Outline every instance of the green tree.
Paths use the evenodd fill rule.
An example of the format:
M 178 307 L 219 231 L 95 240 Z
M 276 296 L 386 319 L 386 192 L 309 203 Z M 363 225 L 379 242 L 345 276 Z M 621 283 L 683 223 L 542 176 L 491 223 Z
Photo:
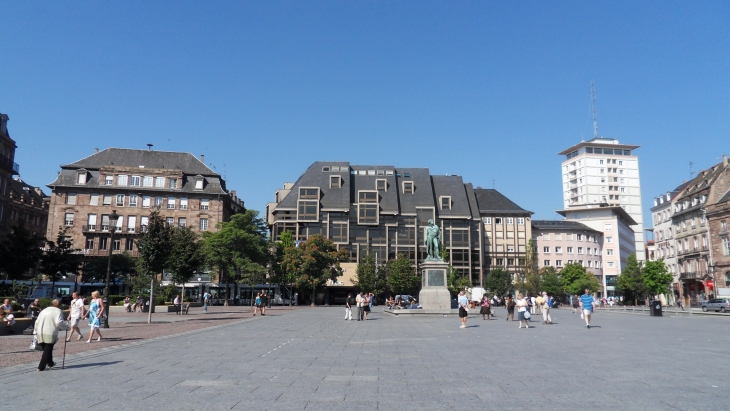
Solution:
M 387 280 L 387 286 L 389 290 L 396 294 L 405 294 L 414 295 L 419 290 L 421 283 L 421 277 L 418 273 L 411 259 L 405 255 L 399 254 L 396 258 L 388 261 L 385 269 Z
M 538 269 L 536 258 L 535 246 L 533 240 L 529 240 L 527 246 L 525 255 L 524 264 L 522 267 L 522 275 L 517 278 L 516 287 L 520 290 L 524 291 L 527 295 L 536 295 L 542 288 L 542 279 Z
M 562 296 L 566 293 L 561 282 L 561 277 L 554 267 L 550 266 L 548 267 L 544 267 L 540 270 L 540 274 L 542 281 L 542 291 L 548 292 L 548 295 L 554 296 L 557 298 Z
M 467 274 L 455 269 L 451 265 L 447 269 L 447 287 L 452 294 L 453 295 L 465 290 L 465 288 L 469 288 L 472 287 L 472 283 L 470 279 Z
M 316 297 L 316 288 L 325 284 L 328 279 L 335 280 L 338 276 L 342 275 L 342 269 L 338 263 L 349 260 L 349 253 L 344 249 L 338 250 L 333 242 L 318 234 L 310 237 L 305 242 L 300 242 L 299 247 L 288 249 L 283 262 L 284 269 L 296 274 L 297 278 L 296 282 L 299 287 L 311 289 L 312 293 L 311 305 L 314 306 Z
M 617 278 L 616 286 L 624 298 L 624 302 L 634 304 L 645 295 L 646 291 L 641 273 L 642 269 L 641 263 L 637 261 L 635 255 L 630 255 L 626 266 Z
M 355 283 L 361 291 L 374 293 L 377 296 L 383 294 L 388 286 L 387 281 L 387 269 L 379 264 L 377 262 L 374 255 L 368 251 L 361 257 L 356 269 Z
M 641 270 L 643 286 L 646 291 L 652 296 L 660 294 L 667 293 L 669 286 L 673 280 L 672 274 L 668 273 L 666 266 L 662 257 L 662 259 L 646 262 Z
M 275 242 L 275 259 L 272 264 L 273 266 L 274 282 L 278 283 L 285 287 L 289 293 L 290 297 L 290 307 L 293 302 L 293 287 L 292 287 L 296 280 L 296 273 L 285 270 L 283 264 L 286 253 L 288 249 L 295 249 L 295 242 L 293 234 L 289 231 L 285 231 L 279 235 L 279 240 Z
M 226 279 L 226 297 L 224 305 L 228 304 L 231 278 L 237 278 L 237 281 L 254 285 L 258 280 L 263 279 L 267 270 L 267 266 L 273 259 L 269 251 L 266 223 L 258 215 L 258 211 L 252 210 L 247 210 L 243 213 L 232 215 L 230 222 L 221 222 L 217 224 L 217 232 L 203 232 L 203 250 L 207 264 L 217 269 L 222 278 Z
M 124 252 L 120 254 L 113 254 L 111 263 L 110 280 L 120 280 L 129 285 L 132 283 L 132 279 L 136 273 L 136 261 L 129 253 Z M 108 263 L 108 257 L 99 257 L 91 260 L 85 263 L 82 269 L 84 282 L 105 282 Z
M 181 301 L 184 301 L 185 289 L 185 284 L 193 275 L 201 270 L 205 261 L 202 249 L 202 242 L 198 240 L 201 238 L 191 227 L 171 227 L 171 251 L 167 263 L 167 271 L 170 273 L 172 281 L 175 285 L 182 285 L 182 292 Z
M 484 287 L 495 295 L 501 296 L 505 296 L 513 289 L 512 278 L 512 274 L 505 270 L 497 267 L 489 272 L 484 282 Z
M 155 210 L 150 213 L 147 229 L 142 234 L 137 242 L 139 251 L 139 257 L 137 260 L 137 270 L 140 276 L 149 280 L 150 288 L 150 308 L 148 316 L 148 323 L 152 322 L 152 312 L 154 308 L 154 297 L 155 289 L 160 287 L 157 279 L 157 275 L 162 273 L 167 265 L 172 245 L 171 230 L 169 226 L 161 216 L 159 210 Z
M 12 226 L 9 234 L 0 241 L 0 270 L 5 280 L 22 280 L 28 271 L 35 268 L 42 256 L 41 246 L 44 240 L 43 238 L 28 230 L 22 222 L 19 224 Z
M 578 263 L 572 263 L 566 265 L 560 272 L 561 283 L 566 292 L 572 295 L 578 295 L 583 294 L 584 289 L 589 289 L 592 293 L 598 290 L 600 286 L 597 279 L 591 274 L 586 271 L 585 267 Z
M 55 283 L 71 272 L 75 276 L 81 267 L 81 261 L 78 253 L 80 250 L 73 248 L 73 243 L 69 233 L 71 227 L 63 227 L 58 230 L 56 241 L 46 240 L 46 249 L 41 258 L 41 271 L 53 284 L 53 288 L 55 291 Z

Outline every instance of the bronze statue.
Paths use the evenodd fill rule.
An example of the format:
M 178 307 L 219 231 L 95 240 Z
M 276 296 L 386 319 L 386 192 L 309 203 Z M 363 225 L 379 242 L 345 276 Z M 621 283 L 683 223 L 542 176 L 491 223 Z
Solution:
M 426 234 L 425 243 L 427 250 L 427 261 L 431 260 L 442 261 L 441 254 L 441 245 L 440 230 L 438 226 L 434 224 L 433 219 L 428 219 L 428 226 L 426 229 Z

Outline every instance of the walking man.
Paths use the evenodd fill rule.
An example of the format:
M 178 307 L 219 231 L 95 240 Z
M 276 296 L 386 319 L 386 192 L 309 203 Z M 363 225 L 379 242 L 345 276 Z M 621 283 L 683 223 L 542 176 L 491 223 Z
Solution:
M 459 307 L 459 316 L 461 319 L 461 324 L 460 328 L 466 328 L 466 322 L 468 314 L 467 311 L 468 304 L 468 300 L 464 292 L 465 291 L 461 291 L 457 299 Z
M 71 331 L 66 340 L 66 341 L 70 341 L 74 331 L 78 334 L 77 340 L 80 340 L 84 338 L 78 326 L 81 319 L 85 318 L 86 314 L 85 310 L 84 301 L 76 291 L 72 295 L 72 300 L 70 306 L 70 313 L 67 319 L 69 322 L 69 326 Z
M 178 295 L 176 295 L 173 301 L 174 308 L 177 315 L 181 315 L 181 305 L 180 296 Z
M 543 319 L 543 324 L 552 324 L 552 320 L 549 313 L 552 303 L 550 298 L 548 297 L 546 292 L 543 292 L 541 297 L 537 297 L 542 301 L 541 307 Z
M 207 313 L 208 311 L 208 306 L 210 303 L 211 294 L 207 291 L 203 294 L 203 305 L 204 313 Z
M 260 306 L 262 316 L 265 316 L 265 312 L 266 306 L 268 303 L 268 293 L 267 295 L 266 291 L 262 291 L 261 298 L 261 308 Z
M 352 312 L 351 307 L 352 301 L 352 297 L 350 293 L 348 293 L 346 301 L 346 311 L 345 320 L 347 320 L 351 321 L 352 319 Z
M 589 289 L 585 289 L 585 294 L 581 296 L 579 301 L 586 324 L 586 328 L 590 330 L 590 319 L 595 307 L 595 300 L 591 294 Z
M 363 305 L 364 303 L 364 299 L 362 295 L 362 291 L 357 295 L 356 300 L 356 305 L 358 310 L 357 315 L 358 321 L 359 321 L 363 320 L 364 316 L 364 309 Z

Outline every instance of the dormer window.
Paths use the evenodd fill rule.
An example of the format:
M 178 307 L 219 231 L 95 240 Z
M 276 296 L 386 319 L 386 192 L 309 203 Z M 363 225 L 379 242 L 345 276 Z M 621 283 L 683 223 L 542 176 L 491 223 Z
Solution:
M 387 191 L 387 184 L 385 179 L 377 179 L 376 182 L 376 190 L 379 191 Z
M 317 188 L 300 188 L 299 191 L 299 199 L 319 199 L 319 189 Z
M 195 180 L 195 186 L 194 186 L 196 190 L 202 190 L 204 187 L 204 180 L 202 176 L 197 176 Z
M 341 186 L 341 177 L 338 175 L 333 175 L 331 176 L 330 177 L 330 188 L 340 188 Z
M 328 166 L 323 166 L 322 169 L 323 172 L 330 172 L 330 167 Z
M 106 175 L 104 179 L 104 185 L 108 185 L 109 186 L 113 185 L 113 181 L 114 179 L 112 175 Z
M 403 184 L 403 193 L 412 194 L 414 193 L 414 185 L 412 181 L 404 181 Z
M 439 202 L 440 200 L 440 206 L 442 210 L 449 209 L 451 209 L 451 197 L 449 196 L 441 196 Z
M 77 184 L 86 184 L 87 182 L 87 178 L 88 174 L 86 170 L 79 170 L 77 176 Z

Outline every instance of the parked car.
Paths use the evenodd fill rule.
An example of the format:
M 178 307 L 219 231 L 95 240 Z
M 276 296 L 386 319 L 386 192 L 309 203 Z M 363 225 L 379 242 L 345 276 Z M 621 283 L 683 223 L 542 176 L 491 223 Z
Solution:
M 701 307 L 702 311 L 706 312 L 710 310 L 718 312 L 725 312 L 730 311 L 730 298 L 716 298 L 702 303 Z

